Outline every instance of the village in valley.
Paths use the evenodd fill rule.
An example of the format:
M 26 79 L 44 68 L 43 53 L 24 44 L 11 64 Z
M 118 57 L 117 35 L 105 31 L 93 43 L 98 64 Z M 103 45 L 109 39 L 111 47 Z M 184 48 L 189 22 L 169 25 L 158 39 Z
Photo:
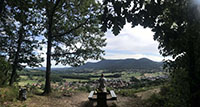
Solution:
M 104 72 L 106 80 L 107 80 L 106 85 L 108 90 L 115 90 L 117 94 L 118 93 L 120 94 L 121 90 L 125 90 L 130 89 L 135 90 L 135 92 L 139 92 L 136 90 L 140 90 L 142 91 L 147 90 L 150 88 L 160 86 L 168 80 L 168 73 L 164 72 L 165 71 L 153 70 L 124 70 L 127 72 L 119 72 L 119 71 L 115 73 Z M 64 94 L 75 91 L 84 91 L 89 92 L 93 90 L 96 90 L 99 86 L 99 75 L 102 74 L 103 70 L 94 70 L 93 74 L 92 72 L 80 73 L 66 74 L 62 74 L 56 73 L 57 71 L 51 73 L 57 78 L 52 78 L 52 85 L 51 83 L 52 90 L 61 92 Z M 18 84 L 22 86 L 22 87 L 26 87 L 29 90 L 41 90 L 44 88 L 44 84 L 40 79 L 44 76 L 40 70 L 35 70 L 28 69 L 29 72 L 25 71 L 21 74 L 21 78 Z M 68 77 L 63 76 L 68 75 Z M 69 76 L 70 74 L 72 77 Z M 63 72 L 61 71 L 59 71 L 59 72 Z M 89 78 L 84 78 L 87 77 Z

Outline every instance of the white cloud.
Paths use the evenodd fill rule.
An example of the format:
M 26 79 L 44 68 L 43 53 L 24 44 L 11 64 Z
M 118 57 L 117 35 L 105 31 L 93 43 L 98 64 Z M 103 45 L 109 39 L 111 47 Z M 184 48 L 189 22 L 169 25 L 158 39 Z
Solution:
M 109 31 L 106 33 L 107 43 L 107 47 L 106 45 L 105 50 L 111 50 L 126 51 L 130 51 L 136 53 L 154 54 L 159 54 L 159 52 L 157 48 L 159 43 L 153 40 L 153 35 L 154 33 L 148 28 L 144 29 L 142 26 L 138 26 L 134 28 L 131 28 L 131 24 L 127 24 L 118 36 L 114 36 L 111 31 Z
M 164 58 L 159 54 L 158 46 L 158 42 L 153 40 L 153 37 L 154 33 L 148 28 L 143 28 L 142 26 L 138 26 L 134 28 L 131 28 L 131 24 L 126 24 L 118 36 L 114 36 L 112 32 L 110 31 L 109 31 L 105 33 L 107 40 L 106 39 L 107 45 L 104 49 L 106 54 L 104 57 L 106 59 L 118 59 L 137 58 L 135 59 L 144 58 L 148 58 L 155 61 L 162 61 Z M 52 67 L 64 67 L 64 66 L 60 64 L 55 66 L 55 61 L 52 61 Z M 43 57 L 45 58 L 45 62 L 42 63 L 44 67 L 45 65 L 46 67 L 46 54 L 44 54 Z M 44 45 L 43 53 L 46 53 L 46 48 Z M 87 60 L 90 62 L 95 62 L 97 61 L 91 60 Z M 172 57 L 168 57 L 164 59 L 172 59 L 170 58 Z
M 106 32 L 107 44 L 107 45 L 104 49 L 106 50 L 106 54 L 105 58 L 113 59 L 128 58 L 140 58 L 145 57 L 156 61 L 160 61 L 164 58 L 159 54 L 158 45 L 159 45 L 158 42 L 153 40 L 153 36 L 154 34 L 151 30 L 150 28 L 144 28 L 141 26 L 136 26 L 135 28 L 131 28 L 131 24 L 126 24 L 118 36 L 114 36 L 111 31 Z M 112 56 L 108 56 L 111 54 L 112 54 Z
M 148 58 L 154 61 L 161 61 L 164 59 L 162 57 L 158 56 L 147 55 L 139 54 L 107 54 L 109 55 L 105 56 L 105 59 L 123 59 L 132 58 L 137 59 L 144 58 Z

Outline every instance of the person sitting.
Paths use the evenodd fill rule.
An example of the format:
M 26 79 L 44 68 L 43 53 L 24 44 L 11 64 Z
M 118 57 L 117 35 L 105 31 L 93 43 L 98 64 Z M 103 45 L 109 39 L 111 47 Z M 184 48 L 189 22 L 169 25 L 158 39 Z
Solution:
M 99 91 L 102 92 L 107 92 L 106 87 L 106 81 L 107 81 L 103 74 L 101 74 L 101 77 L 99 79 Z

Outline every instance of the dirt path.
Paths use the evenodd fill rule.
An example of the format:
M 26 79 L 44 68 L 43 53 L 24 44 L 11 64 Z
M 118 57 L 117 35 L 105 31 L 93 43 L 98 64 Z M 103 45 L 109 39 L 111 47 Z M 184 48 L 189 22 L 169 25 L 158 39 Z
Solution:
M 5 107 L 9 106 L 10 107 L 96 107 L 97 103 L 95 102 L 89 101 L 87 98 L 89 94 L 89 93 L 80 92 L 78 93 L 73 93 L 75 94 L 71 96 L 73 97 L 59 96 L 45 96 L 33 95 L 33 96 L 28 98 L 25 102 L 17 101 L 14 103 L 7 103 L 6 102 Z M 109 107 L 142 107 L 142 100 L 141 102 L 140 98 L 136 98 L 128 97 L 118 96 L 118 100 L 116 101 L 109 101 L 107 102 Z

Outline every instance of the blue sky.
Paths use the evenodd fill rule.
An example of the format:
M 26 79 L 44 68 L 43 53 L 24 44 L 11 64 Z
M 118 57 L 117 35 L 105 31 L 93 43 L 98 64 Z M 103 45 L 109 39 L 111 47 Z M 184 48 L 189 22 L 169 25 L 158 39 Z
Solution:
M 105 34 L 107 45 L 107 46 L 102 49 L 105 50 L 105 56 L 102 56 L 106 59 L 122 59 L 133 58 L 137 59 L 142 58 L 148 58 L 155 61 L 161 61 L 164 59 L 159 53 L 158 46 L 158 42 L 153 40 L 153 35 L 154 33 L 148 28 L 144 29 L 142 26 L 138 26 L 134 28 L 131 28 L 131 24 L 126 24 L 118 36 L 114 36 L 112 32 L 109 29 Z M 60 64 L 56 66 L 54 61 L 52 61 L 52 67 L 67 67 Z M 46 61 L 41 64 L 45 67 L 46 65 Z M 88 62 L 98 62 L 93 60 L 92 60 L 88 60 Z M 45 54 L 42 56 L 46 58 Z M 44 50 L 46 51 L 45 47 Z M 43 53 L 45 53 L 44 51 Z M 167 59 L 169 59 L 168 57 Z

